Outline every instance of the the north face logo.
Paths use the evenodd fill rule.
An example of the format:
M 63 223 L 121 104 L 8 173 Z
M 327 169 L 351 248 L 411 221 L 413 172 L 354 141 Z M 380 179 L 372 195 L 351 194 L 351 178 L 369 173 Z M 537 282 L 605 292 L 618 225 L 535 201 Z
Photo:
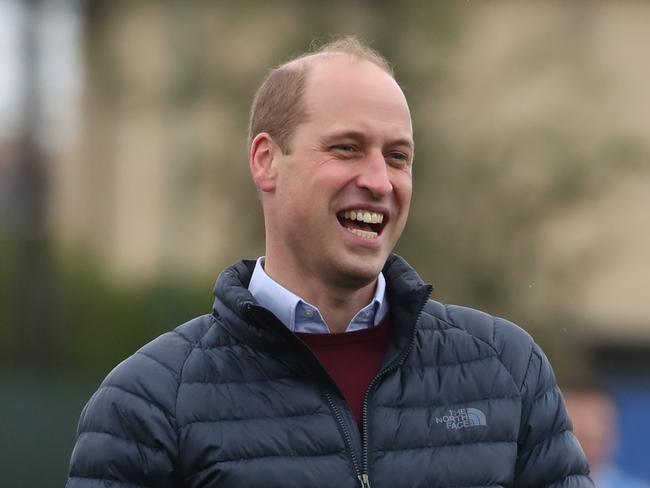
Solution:
M 435 420 L 436 424 L 445 424 L 447 429 L 461 429 L 470 427 L 483 426 L 487 425 L 486 416 L 481 410 L 474 408 L 462 408 L 457 410 L 449 410 L 447 414 L 441 417 L 436 417 Z

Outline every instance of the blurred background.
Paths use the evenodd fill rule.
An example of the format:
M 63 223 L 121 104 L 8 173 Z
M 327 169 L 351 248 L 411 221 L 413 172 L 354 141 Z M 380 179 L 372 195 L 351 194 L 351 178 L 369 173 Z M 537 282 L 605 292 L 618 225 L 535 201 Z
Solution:
M 241 257 L 256 258 L 264 250 L 261 214 L 247 167 L 246 128 L 251 97 L 269 68 L 308 48 L 312 39 L 335 34 L 357 34 L 389 58 L 411 105 L 417 144 L 412 215 L 397 250 L 436 288 L 434 299 L 481 308 L 522 324 L 546 350 L 562 383 L 596 382 L 607 390 L 617 410 L 613 463 L 634 477 L 650 481 L 650 299 L 650 62 L 650 3 L 638 1 L 377 1 L 148 1 L 0 0 L 0 459 L 3 487 L 63 486 L 81 407 L 114 365 L 154 337 L 212 308 L 212 284 L 223 268 Z

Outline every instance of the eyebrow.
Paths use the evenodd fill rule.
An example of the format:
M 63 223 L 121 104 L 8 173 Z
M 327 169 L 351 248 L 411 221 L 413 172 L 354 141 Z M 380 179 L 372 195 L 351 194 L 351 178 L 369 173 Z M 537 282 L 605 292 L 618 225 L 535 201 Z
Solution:
M 350 138 L 365 141 L 369 138 L 362 132 L 354 130 L 344 130 L 342 131 L 334 132 L 323 137 L 323 141 L 329 142 L 336 139 L 345 138 Z M 392 140 L 386 145 L 391 146 L 407 146 L 410 150 L 414 151 L 414 141 L 408 138 L 397 138 L 399 139 Z

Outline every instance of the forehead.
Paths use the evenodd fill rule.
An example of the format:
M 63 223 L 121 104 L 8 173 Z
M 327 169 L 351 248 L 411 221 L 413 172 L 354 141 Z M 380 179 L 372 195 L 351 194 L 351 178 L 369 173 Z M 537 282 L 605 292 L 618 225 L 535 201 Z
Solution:
M 366 60 L 360 60 L 344 54 L 338 54 L 313 60 L 309 67 L 304 98 L 308 120 L 325 126 L 331 129 L 365 129 L 380 130 L 392 133 L 395 138 L 412 139 L 411 117 L 405 96 L 396 81 L 380 67 Z

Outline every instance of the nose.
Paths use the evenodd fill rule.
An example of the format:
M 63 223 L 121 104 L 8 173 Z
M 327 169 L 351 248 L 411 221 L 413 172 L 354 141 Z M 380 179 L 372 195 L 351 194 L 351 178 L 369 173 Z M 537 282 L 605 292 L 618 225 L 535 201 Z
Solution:
M 363 162 L 361 171 L 357 179 L 358 186 L 367 190 L 376 198 L 380 198 L 390 193 L 393 189 L 388 170 L 389 169 L 382 153 L 378 151 L 370 153 Z

